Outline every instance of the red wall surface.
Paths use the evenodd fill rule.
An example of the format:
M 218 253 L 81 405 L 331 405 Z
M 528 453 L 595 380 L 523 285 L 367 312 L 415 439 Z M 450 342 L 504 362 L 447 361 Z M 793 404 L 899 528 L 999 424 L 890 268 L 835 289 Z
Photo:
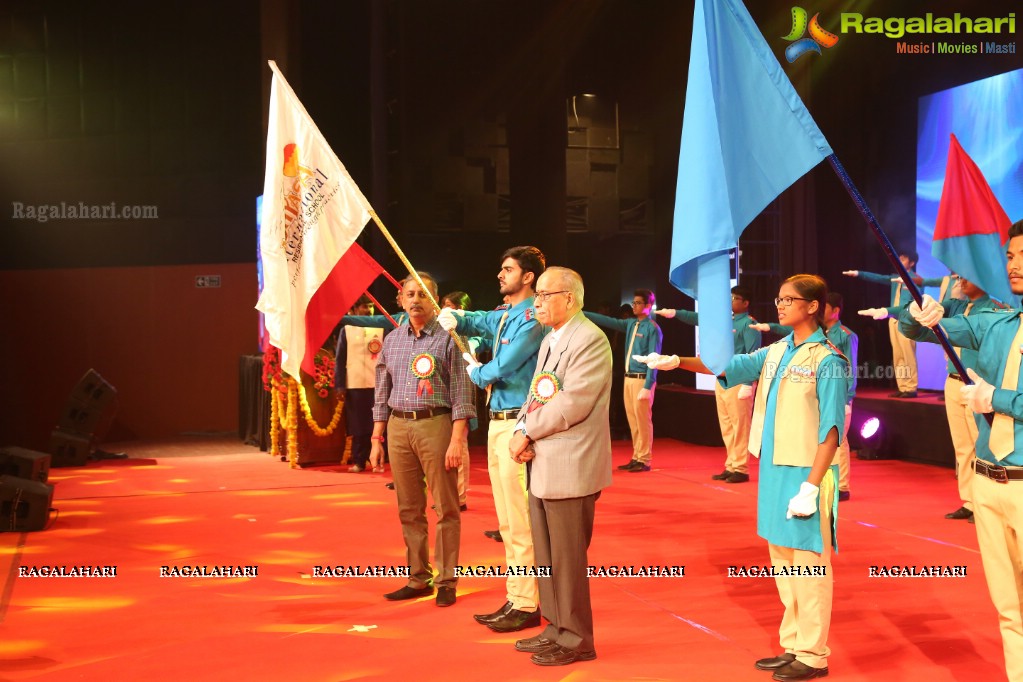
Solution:
M 15 445 L 46 451 L 51 432 L 74 385 L 92 367 L 118 390 L 117 416 L 106 440 L 157 439 L 187 432 L 237 431 L 239 356 L 257 352 L 257 291 L 255 263 L 149 267 L 0 271 L 0 446 Z M 197 288 L 196 276 L 220 275 L 220 288 Z

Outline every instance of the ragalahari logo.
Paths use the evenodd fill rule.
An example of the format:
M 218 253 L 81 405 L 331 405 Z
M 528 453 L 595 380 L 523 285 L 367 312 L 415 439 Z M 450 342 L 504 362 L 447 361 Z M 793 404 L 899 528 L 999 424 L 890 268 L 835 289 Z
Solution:
M 810 51 L 821 55 L 821 47 L 828 48 L 833 47 L 839 40 L 838 36 L 822 28 L 819 22 L 819 13 L 815 14 L 808 22 L 806 10 L 800 7 L 792 7 L 792 25 L 790 33 L 782 39 L 792 42 L 785 50 L 785 55 L 788 62 L 791 63 Z M 808 29 L 810 37 L 803 37 Z

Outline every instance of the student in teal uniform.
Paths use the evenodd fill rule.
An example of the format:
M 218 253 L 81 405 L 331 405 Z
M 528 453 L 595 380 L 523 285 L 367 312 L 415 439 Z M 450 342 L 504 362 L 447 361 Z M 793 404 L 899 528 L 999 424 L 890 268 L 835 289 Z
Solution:
M 633 319 L 619 319 L 595 313 L 583 312 L 587 319 L 602 327 L 623 332 L 626 348 L 623 398 L 633 444 L 633 454 L 630 461 L 617 469 L 634 473 L 650 471 L 652 459 L 652 441 L 653 437 L 652 406 L 656 389 L 656 371 L 633 359 L 633 355 L 643 355 L 660 352 L 664 336 L 659 327 L 650 317 L 655 300 L 654 292 L 647 289 L 635 289 L 632 302 Z
M 775 300 L 780 323 L 794 328 L 789 336 L 754 353 L 734 356 L 718 380 L 726 386 L 758 380 L 749 451 L 760 456 L 757 524 L 759 536 L 767 539 L 777 587 L 785 609 L 779 633 L 783 654 L 755 661 L 758 669 L 772 671 L 775 681 L 804 680 L 827 675 L 829 650 L 827 642 L 831 619 L 833 584 L 831 553 L 836 549 L 835 530 L 837 467 L 832 463 L 842 434 L 847 390 L 847 360 L 828 341 L 821 326 L 826 302 L 827 284 L 817 275 L 799 274 L 784 281 Z M 707 371 L 700 359 L 657 356 L 644 359 L 652 366 L 667 369 L 677 366 L 692 371 Z
M 832 291 L 828 293 L 824 319 L 824 327 L 827 338 L 849 362 L 848 389 L 845 411 L 845 418 L 841 442 L 838 448 L 836 458 L 839 469 L 838 489 L 840 502 L 851 499 L 850 481 L 851 477 L 851 459 L 847 439 L 851 421 L 852 404 L 855 397 L 857 380 L 856 369 L 858 360 L 858 335 L 840 322 L 840 318 L 844 305 L 844 298 L 840 293 Z M 774 323 L 751 324 L 754 329 L 764 332 L 768 331 L 783 336 L 793 332 L 791 327 Z
M 893 362 L 896 372 L 897 391 L 892 393 L 889 397 L 906 398 L 917 398 L 918 372 L 915 351 L 915 342 L 908 339 L 898 333 L 896 320 L 892 317 L 889 321 L 889 334 L 893 352 Z M 844 275 L 858 278 L 877 283 L 890 285 L 891 294 L 889 306 L 893 309 L 899 309 L 911 300 L 909 292 L 905 290 L 902 280 L 896 273 L 888 275 L 855 270 L 843 271 Z M 914 271 L 919 257 L 915 251 L 900 251 L 899 259 L 903 266 L 908 270 L 913 281 L 919 286 L 941 286 L 944 278 L 923 278 Z M 885 319 L 885 317 L 875 317 L 875 319 Z
M 749 481 L 748 466 L 749 440 L 753 401 L 753 385 L 749 383 L 736 385 L 726 389 L 715 383 L 715 396 L 720 429 L 726 450 L 725 469 L 721 472 L 710 477 L 715 480 L 722 480 L 728 483 L 740 483 Z M 747 313 L 752 295 L 748 289 L 742 286 L 734 286 L 732 290 L 731 302 L 733 317 L 733 341 L 735 355 L 751 353 L 761 346 L 762 337 L 756 321 Z M 658 309 L 655 314 L 671 319 L 677 319 L 687 324 L 698 325 L 699 319 L 698 313 L 686 310 Z
M 943 319 L 943 306 L 925 295 L 923 309 L 913 303 L 899 315 L 899 330 L 908 337 L 927 342 L 937 342 L 929 327 L 940 323 L 953 346 L 977 351 L 976 369 L 968 368 L 969 377 L 975 384 L 961 388 L 961 396 L 974 413 L 978 432 L 972 493 L 979 548 L 990 595 L 998 613 L 1007 677 L 1014 681 L 1023 680 L 1023 561 L 1019 539 L 1023 534 L 1023 488 L 1023 384 L 1020 380 L 1023 352 L 1023 327 L 1019 310 L 1006 308 Z M 1022 219 L 1008 229 L 1007 271 L 1013 294 L 1023 294 L 1023 223 Z M 990 426 L 984 415 L 993 412 Z

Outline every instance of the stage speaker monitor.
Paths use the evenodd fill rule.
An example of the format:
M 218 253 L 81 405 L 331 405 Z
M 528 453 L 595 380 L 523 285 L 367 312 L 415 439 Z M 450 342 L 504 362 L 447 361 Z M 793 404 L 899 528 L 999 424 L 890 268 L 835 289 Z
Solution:
M 98 374 L 94 369 L 90 369 L 81 379 L 71 393 L 58 422 L 58 429 L 85 435 L 95 435 L 97 439 L 102 438 L 113 417 L 117 393 L 115 388 Z
M 54 487 L 47 483 L 9 476 L 0 476 L 0 531 L 23 532 L 41 530 L 46 526 L 52 504 Z
M 83 466 L 87 464 L 89 456 L 93 449 L 93 437 L 89 435 L 66 431 L 58 428 L 51 432 L 51 437 L 49 450 L 52 456 L 52 467 Z
M 9 446 L 0 449 L 0 475 L 4 475 L 43 482 L 47 482 L 51 461 L 50 454 L 17 447 Z

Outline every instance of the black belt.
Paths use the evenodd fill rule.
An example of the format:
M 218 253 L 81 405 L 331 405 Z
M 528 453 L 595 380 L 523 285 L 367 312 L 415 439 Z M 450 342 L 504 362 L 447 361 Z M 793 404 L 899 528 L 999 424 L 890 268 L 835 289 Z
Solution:
M 646 378 L 646 373 L 628 373 L 628 372 L 624 374 L 625 378 Z
M 449 414 L 452 408 L 442 407 L 435 407 L 411 411 L 391 410 L 391 416 L 408 420 L 413 420 L 424 419 L 445 414 Z
M 958 381 L 963 382 L 963 380 L 959 374 L 955 373 L 949 373 L 948 378 Z
M 1019 467 L 1013 467 L 1009 468 L 991 464 L 979 459 L 975 459 L 974 466 L 976 473 L 986 477 L 997 482 L 1006 483 L 1010 480 L 1023 480 L 1023 468 Z
M 491 420 L 512 420 L 517 418 L 519 414 L 518 408 L 513 410 L 493 411 L 488 412 Z

